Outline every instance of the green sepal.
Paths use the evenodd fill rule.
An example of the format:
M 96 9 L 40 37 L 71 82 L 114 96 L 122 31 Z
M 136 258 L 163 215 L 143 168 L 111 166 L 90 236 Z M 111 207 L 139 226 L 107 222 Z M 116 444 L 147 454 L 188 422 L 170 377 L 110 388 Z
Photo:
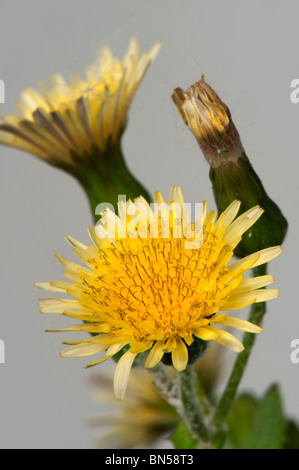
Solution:
M 196 362 L 202 357 L 206 350 L 208 342 L 196 337 L 197 336 L 193 336 L 193 341 L 190 346 L 187 346 L 188 352 L 188 365 L 192 365 Z
M 288 223 L 279 208 L 275 203 L 267 194 L 260 179 L 254 170 L 247 156 L 244 153 L 238 160 L 225 161 L 219 166 L 215 168 L 210 167 L 210 177 L 216 203 L 219 213 L 223 212 L 231 202 L 237 199 L 241 201 L 240 214 L 259 204 L 265 211 L 254 225 L 243 235 L 242 240 L 234 250 L 234 254 L 238 257 L 243 257 L 265 248 L 272 246 L 281 245 L 286 235 Z

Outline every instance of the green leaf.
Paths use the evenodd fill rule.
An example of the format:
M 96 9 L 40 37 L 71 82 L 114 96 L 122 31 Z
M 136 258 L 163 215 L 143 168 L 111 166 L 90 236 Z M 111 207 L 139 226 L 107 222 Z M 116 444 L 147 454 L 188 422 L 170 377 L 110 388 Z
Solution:
M 282 448 L 285 434 L 285 422 L 283 414 L 283 408 L 280 393 L 278 387 L 274 384 L 266 393 L 262 399 L 257 409 L 251 433 L 245 443 L 244 449 L 278 449 Z
M 171 436 L 170 435 L 170 439 L 174 445 L 176 449 L 194 449 L 198 448 L 198 442 L 192 435 L 185 422 L 183 421 L 182 421 Z
M 246 441 L 248 438 L 252 430 L 254 424 L 256 412 L 258 408 L 258 400 L 248 393 L 244 393 L 237 398 L 234 402 L 231 409 L 229 414 L 227 420 L 229 435 L 229 440 L 233 447 L 239 449 L 243 449 Z
M 297 423 L 293 420 L 288 420 L 286 424 L 286 428 L 285 437 L 283 448 L 286 449 L 299 449 L 299 428 L 298 423 Z

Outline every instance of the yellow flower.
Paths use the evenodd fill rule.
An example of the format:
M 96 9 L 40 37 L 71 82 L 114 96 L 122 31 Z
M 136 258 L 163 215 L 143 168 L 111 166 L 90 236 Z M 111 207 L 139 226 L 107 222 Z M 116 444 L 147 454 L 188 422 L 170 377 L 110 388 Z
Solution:
M 101 223 L 97 224 L 95 230 L 88 229 L 94 246 L 86 246 L 70 237 L 66 238 L 74 248 L 73 253 L 88 267 L 82 267 L 57 254 L 56 256 L 65 269 L 64 275 L 73 282 L 59 282 L 37 283 L 36 286 L 47 290 L 71 295 L 74 299 L 40 299 L 41 312 L 64 315 L 89 323 L 72 326 L 58 331 L 85 331 L 96 335 L 85 340 L 65 341 L 70 347 L 61 352 L 62 357 L 86 356 L 106 351 L 105 355 L 90 362 L 86 366 L 98 364 L 113 356 L 126 346 L 127 350 L 118 361 L 114 378 L 115 395 L 122 400 L 124 396 L 131 367 L 137 355 L 149 351 L 144 367 L 152 368 L 162 360 L 164 353 L 171 353 L 172 363 L 177 371 L 183 371 L 188 363 L 188 348 L 197 338 L 204 341 L 213 340 L 237 352 L 243 351 L 243 346 L 240 341 L 221 327 L 226 326 L 259 334 L 261 328 L 248 322 L 220 312 L 231 309 L 239 309 L 256 302 L 263 302 L 278 296 L 278 289 L 260 289 L 274 281 L 271 274 L 250 279 L 242 279 L 246 271 L 271 260 L 281 252 L 280 246 L 264 249 L 228 265 L 244 232 L 250 228 L 264 211 L 258 205 L 236 218 L 241 203 L 235 201 L 216 219 L 216 212 L 208 211 L 205 201 L 199 205 L 194 223 L 189 222 L 180 188 L 172 187 L 169 204 L 165 204 L 159 191 L 154 194 L 154 203 L 150 205 L 141 197 L 131 201 L 121 201 L 118 208 L 119 216 L 107 209 L 102 215 Z
M 157 440 L 165 438 L 173 431 L 178 424 L 180 419 L 174 407 L 167 403 L 161 396 L 154 384 L 153 379 L 150 373 L 144 370 L 134 368 L 131 373 L 130 382 L 126 394 L 126 400 L 122 403 L 111 394 L 113 375 L 107 372 L 99 374 L 91 378 L 94 389 L 94 398 L 106 411 L 93 416 L 89 420 L 89 424 L 96 426 L 100 426 L 109 427 L 109 432 L 102 435 L 95 439 L 95 445 L 100 448 L 128 449 L 131 448 L 144 448 L 153 445 Z
M 112 55 L 108 47 L 101 47 L 96 61 L 86 69 L 86 80 L 81 80 L 77 75 L 73 75 L 69 86 L 62 76 L 57 74 L 52 76 L 52 89 L 48 89 L 44 83 L 40 83 L 40 92 L 30 88 L 23 91 L 21 95 L 21 101 L 16 104 L 21 115 L 12 115 L 2 116 L 2 121 L 0 127 L 0 143 L 19 148 L 28 152 L 56 166 L 69 169 L 76 167 L 76 159 L 90 160 L 95 148 L 104 153 L 109 142 L 114 142 L 118 140 L 126 125 L 128 110 L 134 95 L 149 65 L 155 58 L 161 45 L 157 43 L 148 53 L 144 52 L 139 57 L 139 47 L 137 41 L 133 38 L 130 43 L 127 53 L 122 61 Z

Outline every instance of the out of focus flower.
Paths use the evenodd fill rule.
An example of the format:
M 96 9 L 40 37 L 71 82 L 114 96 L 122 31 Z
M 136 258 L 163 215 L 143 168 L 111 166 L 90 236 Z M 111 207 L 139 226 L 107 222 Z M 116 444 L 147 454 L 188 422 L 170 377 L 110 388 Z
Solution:
M 138 368 L 134 368 L 131 373 L 130 382 L 126 394 L 126 400 L 120 403 L 111 392 L 113 379 L 112 373 L 105 372 L 91 377 L 92 383 L 94 390 L 93 394 L 96 402 L 98 402 L 103 411 L 89 419 L 89 424 L 96 426 L 103 427 L 103 432 L 99 437 L 95 439 L 95 446 L 102 448 L 126 449 L 129 448 L 145 448 L 153 445 L 160 440 L 169 436 L 178 424 L 180 419 L 175 408 L 169 404 L 162 398 L 157 389 L 149 372 Z
M 102 214 L 102 224 L 97 224 L 96 231 L 88 230 L 95 246 L 86 246 L 70 237 L 66 238 L 74 248 L 73 253 L 87 265 L 83 267 L 60 256 L 56 256 L 65 269 L 64 275 L 73 282 L 56 281 L 37 283 L 36 286 L 47 290 L 70 295 L 73 299 L 46 298 L 40 301 L 41 312 L 65 315 L 88 323 L 68 327 L 57 331 L 85 331 L 97 335 L 85 340 L 63 341 L 71 346 L 60 353 L 62 357 L 89 356 L 105 350 L 105 355 L 92 360 L 87 366 L 98 364 L 126 349 L 117 364 L 114 379 L 114 389 L 117 397 L 123 399 L 132 365 L 137 355 L 149 351 L 144 367 L 152 368 L 162 360 L 165 354 L 170 353 L 173 366 L 178 371 L 185 370 L 189 360 L 189 350 L 194 354 L 194 346 L 212 340 L 236 352 L 243 351 L 243 346 L 238 339 L 221 327 L 231 327 L 254 333 L 262 332 L 261 328 L 247 321 L 221 313 L 231 309 L 239 309 L 256 302 L 262 302 L 278 297 L 278 289 L 260 289 L 273 282 L 273 276 L 267 275 L 244 280 L 244 273 L 250 269 L 268 262 L 282 252 L 279 246 L 259 251 L 239 261 L 228 264 L 244 232 L 250 228 L 262 214 L 262 209 L 256 206 L 236 218 L 241 203 L 234 201 L 216 220 L 217 212 L 207 212 L 206 202 L 199 205 L 195 223 L 190 223 L 184 209 L 184 200 L 179 187 L 172 187 L 169 204 L 165 204 L 160 193 L 155 193 L 152 208 L 143 198 L 119 203 L 119 218 L 109 209 Z
M 220 344 L 216 342 L 211 342 L 205 353 L 194 365 L 195 374 L 199 381 L 201 386 L 206 394 L 213 399 L 215 395 L 216 390 L 224 376 L 227 371 L 227 365 L 228 359 L 226 355 L 227 350 L 223 350 Z
M 282 244 L 287 230 L 287 222 L 277 205 L 270 199 L 265 190 L 260 179 L 254 170 L 245 152 L 238 132 L 231 117 L 230 111 L 215 92 L 205 81 L 203 76 L 199 81 L 192 85 L 185 91 L 180 88 L 175 88 L 172 98 L 185 123 L 192 132 L 210 166 L 210 175 L 215 199 L 219 212 L 223 211 L 233 200 L 237 199 L 241 201 L 241 213 L 258 204 L 264 209 L 264 213 L 260 219 L 245 235 L 235 251 L 235 255 L 242 257 L 250 254 L 260 249 L 275 245 Z

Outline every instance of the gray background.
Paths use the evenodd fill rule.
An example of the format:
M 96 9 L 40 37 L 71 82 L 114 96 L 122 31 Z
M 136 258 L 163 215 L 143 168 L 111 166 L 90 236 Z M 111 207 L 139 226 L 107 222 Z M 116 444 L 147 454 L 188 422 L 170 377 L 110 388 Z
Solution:
M 270 195 L 279 204 L 289 221 L 290 227 L 283 255 L 271 262 L 269 271 L 276 277 L 275 287 L 282 289 L 280 298 L 268 304 L 268 312 L 264 322 L 264 331 L 259 337 L 240 387 L 262 394 L 272 382 L 279 383 L 282 390 L 286 413 L 299 418 L 297 399 L 299 366 L 290 362 L 290 340 L 299 337 L 299 324 L 297 307 L 298 231 L 298 144 L 299 106 L 290 102 L 290 81 L 299 77 L 299 56 L 298 1 L 264 1 L 140 0 L 62 0 L 43 1 L 39 0 L 1 0 L 0 41 L 0 77 L 6 84 L 6 104 L 0 104 L 0 114 L 15 113 L 14 104 L 23 88 L 36 85 L 40 79 L 47 80 L 53 72 L 60 72 L 68 79 L 72 72 L 84 73 L 86 64 L 93 60 L 98 46 L 108 44 L 115 54 L 122 56 L 132 35 L 137 37 L 143 49 L 148 50 L 158 39 L 164 45 L 156 61 L 151 67 L 132 104 L 129 123 L 123 142 L 127 164 L 151 192 L 158 189 L 167 197 L 171 185 L 180 184 L 186 201 L 193 203 L 206 199 L 210 208 L 215 208 L 208 175 L 208 167 L 192 135 L 185 127 L 170 98 L 173 87 L 186 87 L 199 79 L 202 73 L 229 106 L 250 159 Z M 72 259 L 70 247 L 62 237 L 67 234 L 88 243 L 87 227 L 92 220 L 84 193 L 71 177 L 23 152 L 0 146 L 1 294 L 0 338 L 6 343 L 6 363 L 0 365 L 0 448 L 88 448 L 97 430 L 86 428 L 85 418 L 100 409 L 91 399 L 87 379 L 90 372 L 84 369 L 85 359 L 60 359 L 58 354 L 64 334 L 44 333 L 45 328 L 57 328 L 72 324 L 65 318 L 40 315 L 36 301 L 43 293 L 32 287 L 36 280 L 62 279 L 62 268 L 52 256 L 57 252 Z

